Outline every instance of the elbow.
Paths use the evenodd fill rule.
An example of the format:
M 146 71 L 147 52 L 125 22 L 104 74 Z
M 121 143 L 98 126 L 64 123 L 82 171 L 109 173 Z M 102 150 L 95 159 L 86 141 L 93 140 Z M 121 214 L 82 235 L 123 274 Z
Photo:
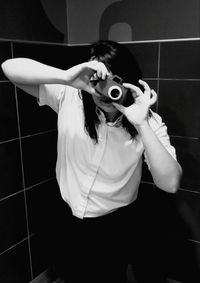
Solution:
M 163 183 L 161 184 L 155 182 L 156 187 L 157 187 L 162 190 L 168 193 L 175 194 L 178 190 L 180 186 L 180 182 L 177 180 L 169 180 L 171 181 L 164 182 L 164 185 Z
M 175 194 L 179 190 L 182 176 L 182 169 L 180 165 L 179 164 L 177 170 L 170 175 L 171 176 L 167 176 L 162 180 L 166 180 L 161 183 L 163 184 L 157 184 L 156 186 L 165 191 L 169 193 Z
M 1 68 L 5 76 L 9 78 L 9 74 L 8 76 L 9 72 L 9 69 L 10 63 L 12 60 L 13 59 L 8 59 L 1 64 Z

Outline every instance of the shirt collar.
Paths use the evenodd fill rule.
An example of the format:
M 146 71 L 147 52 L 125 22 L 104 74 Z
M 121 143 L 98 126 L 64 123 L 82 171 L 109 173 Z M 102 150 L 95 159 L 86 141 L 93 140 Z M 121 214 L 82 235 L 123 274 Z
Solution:
M 96 108 L 96 114 L 97 114 L 100 121 L 100 122 L 105 123 L 109 126 L 112 127 L 120 127 L 122 122 L 123 114 L 122 114 L 113 122 L 107 122 L 106 119 L 105 115 L 101 109 L 97 107 Z

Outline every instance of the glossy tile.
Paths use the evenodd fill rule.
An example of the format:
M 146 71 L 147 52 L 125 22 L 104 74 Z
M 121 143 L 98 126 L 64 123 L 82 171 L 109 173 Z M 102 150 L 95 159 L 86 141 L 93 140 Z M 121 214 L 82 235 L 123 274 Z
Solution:
M 180 190 L 179 190 L 176 196 L 175 203 L 177 209 L 180 215 L 180 217 L 184 223 L 187 228 L 187 233 L 188 239 L 192 239 L 192 240 L 200 242 L 200 229 L 199 225 L 200 221 L 200 205 L 199 207 L 200 199 L 200 194 L 198 193 Z
M 86 46 L 76 46 L 72 47 L 61 45 L 56 45 L 36 44 L 14 43 L 13 47 L 14 53 L 14 57 L 25 57 L 33 59 L 52 66 L 63 69 L 64 70 L 72 66 L 82 62 L 88 59 L 88 47 Z
M 150 172 L 146 163 L 147 162 L 144 162 L 142 168 L 142 181 L 147 182 L 153 183 L 153 180 Z
M 18 101 L 19 113 L 20 129 L 21 135 L 22 137 L 28 135 L 50 130 L 58 128 L 57 127 L 57 113 L 47 106 L 44 106 L 40 107 L 37 102 L 36 98 L 33 97 L 19 89 L 17 89 Z
M 158 76 L 158 43 L 139 43 L 135 44 L 125 44 L 134 55 L 142 71 L 143 78 L 157 78 Z
M 11 54 L 11 43 L 9 42 L 5 42 L 1 41 L 0 44 L 0 55 L 1 53 L 0 59 L 0 67 L 1 65 L 5 60 L 6 60 L 12 57 Z M 0 81 L 3 80 L 7 80 L 7 79 L 3 73 L 2 68 L 1 70 L 1 66 L 0 69 Z
M 5 283 L 26 283 L 30 282 L 31 278 L 30 263 L 29 257 L 28 244 L 27 240 L 25 240 L 11 249 L 0 255 L 0 282 Z
M 55 228 L 53 224 L 55 219 L 57 214 L 55 211 L 59 210 L 59 204 L 61 200 L 61 195 L 57 183 L 55 179 L 53 179 L 31 188 L 26 191 L 26 195 L 28 214 L 29 226 L 29 230 L 30 234 L 37 233 L 47 233 L 47 231 L 50 231 Z
M 168 262 L 167 266 L 168 272 L 168 277 L 176 280 L 181 282 L 196 283 L 200 282 L 200 261 L 199 257 L 200 251 L 200 247 L 199 243 L 196 243 L 188 240 L 182 241 L 178 240 L 180 241 L 171 241 L 168 245 Z
M 167 42 L 161 43 L 160 70 L 160 78 L 183 79 L 200 79 L 200 65 L 199 67 L 200 55 L 199 51 L 200 49 L 200 41 L 194 41 Z
M 46 133 L 38 135 L 32 136 L 22 139 L 22 143 L 23 159 L 24 166 L 25 182 L 26 188 L 30 186 L 55 176 L 55 169 L 57 154 L 57 131 Z
M 176 138 L 171 138 L 171 140 L 176 149 L 177 153 L 177 158 L 183 169 L 183 173 L 181 185 L 181 188 L 189 190 L 194 191 L 200 192 L 200 173 L 199 175 L 200 169 L 200 144 L 199 139 Z
M 1 159 L 0 166 L 0 199 L 16 192 L 23 189 L 22 176 L 21 160 L 20 151 L 19 140 L 0 144 L 0 161 Z
M 33 276 L 34 278 L 44 271 L 52 265 L 53 258 L 52 257 L 51 247 L 49 242 L 48 239 L 48 235 L 42 234 L 34 234 L 30 239 L 31 254 L 32 264 Z
M 10 197 L 6 199 L 0 201 L 0 232 L 1 230 L 0 252 L 4 251 L 13 245 L 27 237 L 25 210 L 24 197 L 23 192 L 18 194 Z
M 159 94 L 158 109 L 158 113 L 162 116 L 164 121 L 168 127 L 169 134 L 178 136 L 191 137 L 199 137 L 200 130 L 200 126 L 199 122 L 200 118 L 200 113 L 199 109 L 200 99 L 199 92 L 200 94 L 200 81 L 162 81 L 161 79 L 160 84 Z
M 2 82 L 4 83 L 0 83 L 0 98 L 1 102 L 0 107 L 0 142 L 3 141 L 19 137 L 18 129 L 17 116 L 16 106 L 15 93 L 14 86 L 10 83 Z

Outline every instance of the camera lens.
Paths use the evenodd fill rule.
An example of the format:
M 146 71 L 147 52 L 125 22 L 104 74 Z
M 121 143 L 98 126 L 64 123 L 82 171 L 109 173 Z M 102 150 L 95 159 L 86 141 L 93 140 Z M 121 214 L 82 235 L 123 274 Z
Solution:
M 113 86 L 111 87 L 110 87 L 108 91 L 108 95 L 112 100 L 116 100 L 120 99 L 122 95 L 122 91 L 120 87 L 118 86 Z

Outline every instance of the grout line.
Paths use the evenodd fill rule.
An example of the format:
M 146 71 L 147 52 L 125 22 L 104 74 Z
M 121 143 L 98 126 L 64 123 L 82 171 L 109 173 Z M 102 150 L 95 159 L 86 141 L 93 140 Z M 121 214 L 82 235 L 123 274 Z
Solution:
M 191 137 L 183 136 L 169 135 L 171 138 L 177 138 L 186 139 L 199 141 L 200 139 L 199 137 Z
M 159 78 L 160 81 L 200 81 L 200 79 L 194 78 L 189 79 L 185 78 Z
M 183 191 L 196 194 L 200 194 L 200 192 L 199 191 L 195 191 L 190 189 L 179 188 L 180 191 Z
M 191 239 L 188 239 L 188 241 L 198 244 L 200 244 L 200 241 L 195 240 Z
M 15 196 L 24 192 L 24 189 L 23 188 L 14 193 L 4 197 L 0 199 L 0 202 L 8 199 L 11 197 Z
M 158 78 L 157 83 L 157 96 L 158 94 L 156 105 L 156 111 L 158 114 L 159 103 L 159 99 L 160 85 L 159 81 L 160 75 L 160 56 L 161 46 L 159 42 L 158 47 L 158 59 L 157 74 L 157 80 Z
M 15 141 L 19 140 L 19 136 L 18 138 L 15 138 L 3 141 L 0 141 L 0 145 L 3 144 Z
M 15 43 L 30 44 L 47 45 L 63 46 L 67 46 L 65 47 L 69 46 L 68 44 L 60 42 L 52 42 L 44 41 L 28 40 L 13 39 L 5 38 L 0 38 L 0 42 L 10 42 L 11 44 Z
M 23 139 L 33 137 L 39 135 L 50 133 L 55 132 L 57 131 L 57 127 L 56 129 L 49 130 L 41 132 L 36 133 L 34 134 L 23 136 L 11 139 L 2 141 L 0 141 L 0 145 L 3 144 L 19 140 L 20 138 Z
M 55 176 L 50 178 L 49 178 L 42 181 L 31 186 L 26 188 L 25 190 L 27 191 L 27 190 L 31 189 L 40 185 L 48 182 L 55 179 L 57 177 Z
M 22 176 L 23 189 L 24 199 L 25 208 L 26 224 L 28 238 L 28 242 L 29 258 L 31 275 L 31 279 L 33 279 L 32 259 L 31 255 L 30 238 L 29 228 L 28 217 L 28 212 L 26 196 L 25 189 L 25 178 L 23 162 L 22 144 L 21 134 L 20 123 L 19 112 L 18 101 L 17 92 L 17 88 L 15 85 L 15 94 L 16 104 L 17 120 L 19 136 L 20 155 L 21 162 Z M 11 49 L 12 59 L 14 55 L 13 44 L 13 43 L 11 43 Z
M 12 39 L 8 38 L 0 38 L 0 43 L 1 41 L 5 42 L 18 43 L 38 44 L 42 44 L 63 46 L 67 46 L 71 47 L 76 46 L 86 46 L 91 44 L 91 42 L 87 43 L 74 43 L 54 42 L 31 40 Z M 150 43 L 175 42 L 194 41 L 200 41 L 200 37 L 195 37 L 197 38 L 186 38 L 168 39 L 159 39 L 153 40 L 155 39 L 149 40 L 144 40 L 126 41 L 122 41 L 124 42 L 119 41 L 119 43 L 124 44 L 131 44 L 146 43 Z M 67 2 L 67 0 L 65 1 Z M 67 3 L 66 4 L 67 7 Z
M 57 128 L 54 129 L 45 131 L 32 134 L 23 136 L 20 138 L 23 139 L 33 137 L 44 134 L 52 133 L 57 131 Z
M 200 39 L 200 37 L 196 37 L 198 38 L 185 38 L 169 39 L 160 39 L 144 40 L 128 41 L 120 42 L 119 40 L 119 43 L 129 44 L 130 43 L 155 43 L 170 42 L 175 42 L 190 41 L 199 41 Z
M 55 179 L 57 177 L 55 176 L 44 180 L 29 187 L 25 188 L 25 192 L 26 191 L 35 187 L 39 186 L 44 183 L 48 182 Z M 24 192 L 24 188 L 21 189 L 16 192 L 6 196 L 0 199 L 0 202 L 10 198 L 11 197 L 12 197 L 19 194 Z
M 22 240 L 11 246 L 7 249 L 0 253 L 0 256 L 14 248 L 22 243 L 27 240 L 28 240 L 28 237 L 27 237 Z
M 4 79 L 6 80 L 0 80 L 0 83 L 9 83 L 11 81 Z

